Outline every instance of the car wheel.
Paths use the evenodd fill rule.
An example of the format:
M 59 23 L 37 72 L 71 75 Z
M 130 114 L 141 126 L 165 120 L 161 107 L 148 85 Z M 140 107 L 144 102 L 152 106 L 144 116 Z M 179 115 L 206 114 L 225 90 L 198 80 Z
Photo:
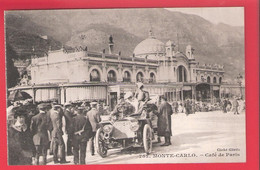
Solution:
M 145 153 L 147 154 L 151 153 L 152 149 L 152 131 L 151 127 L 147 124 L 146 124 L 143 129 L 143 144 Z
M 98 154 L 103 158 L 107 156 L 107 149 L 105 145 L 104 138 L 104 133 L 100 127 L 97 131 L 96 136 L 95 143 L 96 141 L 96 149 Z

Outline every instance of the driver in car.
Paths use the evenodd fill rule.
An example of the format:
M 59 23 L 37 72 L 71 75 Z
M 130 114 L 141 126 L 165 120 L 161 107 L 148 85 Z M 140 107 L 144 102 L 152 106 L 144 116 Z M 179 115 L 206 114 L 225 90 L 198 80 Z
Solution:
M 135 113 L 135 108 L 132 103 L 133 94 L 131 92 L 127 92 L 124 96 L 124 98 L 121 98 L 119 102 L 116 106 L 114 110 L 112 111 L 111 116 L 117 116 L 117 119 L 121 119 L 134 113 Z

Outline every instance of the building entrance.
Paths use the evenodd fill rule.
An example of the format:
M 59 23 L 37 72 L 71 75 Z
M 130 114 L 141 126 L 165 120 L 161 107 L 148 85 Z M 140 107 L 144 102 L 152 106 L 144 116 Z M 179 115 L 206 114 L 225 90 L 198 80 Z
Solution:
M 117 92 L 111 92 L 110 95 L 110 102 L 111 110 L 115 110 L 114 109 L 117 104 Z
M 205 83 L 201 83 L 201 84 L 196 85 L 196 100 L 199 101 L 206 102 L 210 102 L 211 100 L 210 89 L 210 85 Z

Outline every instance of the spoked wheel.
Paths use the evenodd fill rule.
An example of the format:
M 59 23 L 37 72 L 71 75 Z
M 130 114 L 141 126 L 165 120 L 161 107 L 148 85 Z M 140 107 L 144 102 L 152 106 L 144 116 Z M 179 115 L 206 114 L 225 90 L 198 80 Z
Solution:
M 144 126 L 143 133 L 143 140 L 144 150 L 146 154 L 150 154 L 152 151 L 152 131 L 151 127 L 147 124 Z
M 104 136 L 104 131 L 103 133 L 102 129 L 99 128 L 97 131 L 96 136 L 96 140 L 95 138 L 96 145 L 97 153 L 103 158 L 107 156 L 107 149 L 105 145 Z

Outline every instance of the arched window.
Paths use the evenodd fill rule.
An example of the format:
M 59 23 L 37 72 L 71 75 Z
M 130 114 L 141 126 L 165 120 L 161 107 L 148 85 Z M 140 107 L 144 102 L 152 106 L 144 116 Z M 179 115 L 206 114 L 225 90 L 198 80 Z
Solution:
M 222 77 L 220 77 L 219 80 L 219 84 L 223 83 L 222 82 Z
M 211 79 L 208 75 L 207 79 L 207 83 L 211 83 Z
M 213 78 L 213 83 L 217 83 L 216 77 Z
M 136 76 L 136 81 L 138 82 L 142 82 L 143 80 L 144 75 L 143 74 L 142 72 L 138 72 Z
M 131 76 L 129 72 L 130 71 L 125 71 L 123 77 L 123 82 L 131 82 Z
M 116 82 L 117 80 L 116 74 L 114 70 L 110 70 L 107 75 L 107 78 L 108 82 Z
M 150 76 L 149 82 L 152 83 L 156 81 L 156 78 L 154 73 L 152 72 L 151 71 Z
M 97 69 L 93 69 L 90 74 L 90 81 L 100 81 L 100 74 L 98 70 Z
M 183 66 L 178 66 L 177 71 L 177 81 L 180 82 L 187 82 L 187 72 L 185 67 Z

